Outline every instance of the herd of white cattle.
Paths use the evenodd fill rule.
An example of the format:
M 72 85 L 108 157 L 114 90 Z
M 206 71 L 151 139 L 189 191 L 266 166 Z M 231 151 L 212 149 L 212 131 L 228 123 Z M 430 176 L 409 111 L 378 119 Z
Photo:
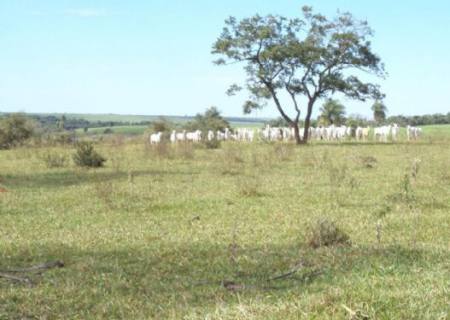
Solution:
M 269 141 L 290 141 L 295 140 L 294 129 L 286 127 L 271 127 L 268 125 L 263 129 L 236 128 L 233 132 L 227 128 L 223 131 L 215 131 L 209 130 L 204 134 L 199 130 L 188 132 L 184 130 L 178 132 L 174 130 L 170 135 L 170 143 L 185 142 L 200 142 L 204 139 L 210 141 L 216 139 L 220 141 L 235 141 L 252 142 L 258 139 Z M 382 126 L 373 128 L 373 130 L 369 127 L 358 127 L 354 128 L 346 126 L 309 127 L 309 138 L 312 140 L 335 141 L 344 141 L 354 139 L 357 141 L 367 141 L 370 139 L 380 142 L 397 141 L 399 137 L 400 127 L 396 124 Z M 407 141 L 416 140 L 422 135 L 422 128 L 407 125 L 406 130 Z M 149 140 L 150 144 L 159 144 L 163 138 L 163 132 L 158 132 L 150 135 Z M 300 127 L 300 137 L 303 138 L 304 130 Z M 373 131 L 372 135 L 369 134 Z

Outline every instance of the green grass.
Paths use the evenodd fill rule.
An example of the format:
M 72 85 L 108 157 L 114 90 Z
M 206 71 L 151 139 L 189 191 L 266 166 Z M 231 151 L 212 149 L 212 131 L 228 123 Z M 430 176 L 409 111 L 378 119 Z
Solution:
M 372 319 L 449 319 L 450 259 L 450 161 L 450 139 L 439 136 L 430 136 L 417 143 L 379 144 L 314 144 L 300 148 L 284 144 L 225 144 L 218 150 L 193 149 L 189 146 L 149 148 L 138 142 L 118 140 L 97 145 L 98 151 L 109 159 L 104 169 L 82 170 L 69 165 L 63 168 L 47 169 L 42 159 L 44 154 L 53 153 L 72 155 L 72 148 L 25 148 L 0 152 L 0 186 L 8 191 L 0 193 L 0 269 L 32 265 L 61 258 L 67 266 L 33 277 L 36 285 L 29 287 L 0 279 L 0 319 L 350 319 L 347 308 L 367 315 Z M 352 245 L 313 249 L 308 246 L 311 226 L 320 217 L 329 217 L 350 237 Z M 272 281 L 266 280 L 291 270 L 301 259 L 306 266 L 292 276 Z M 417 178 L 404 181 L 416 159 L 421 160 Z M 230 291 L 221 284 L 232 280 L 240 290 Z M 381 228 L 381 243 L 377 239 L 377 223 Z M 372 169 L 366 163 L 369 156 L 374 157 Z
M 108 129 L 112 130 L 112 133 L 116 134 L 131 135 L 139 135 L 144 133 L 147 128 L 148 130 L 148 126 L 142 125 L 132 125 L 128 126 L 121 126 L 105 127 L 93 128 L 89 128 L 87 134 L 102 134 Z M 84 133 L 84 129 L 77 129 L 76 132 L 80 134 Z

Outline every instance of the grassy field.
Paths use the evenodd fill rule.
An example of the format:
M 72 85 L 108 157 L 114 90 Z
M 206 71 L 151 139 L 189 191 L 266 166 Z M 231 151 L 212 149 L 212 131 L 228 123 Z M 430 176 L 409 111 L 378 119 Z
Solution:
M 112 130 L 112 133 L 116 134 L 131 135 L 140 135 L 144 133 L 148 128 L 148 126 L 142 125 L 131 125 L 129 126 L 121 126 L 105 127 L 93 128 L 89 128 L 87 134 L 102 134 L 108 129 Z M 83 134 L 85 130 L 81 129 L 76 129 L 77 134 Z
M 426 129 L 427 134 L 421 142 L 390 144 L 314 144 L 300 148 L 286 144 L 225 144 L 219 150 L 207 150 L 186 145 L 151 148 L 137 141 L 112 139 L 96 147 L 108 160 L 105 168 L 90 170 L 78 169 L 69 161 L 64 167 L 49 169 L 43 159 L 50 154 L 65 154 L 69 160 L 74 149 L 68 147 L 21 149 L 0 152 L 0 270 L 30 266 L 48 261 L 63 260 L 66 267 L 32 276 L 33 287 L 0 279 L 0 319 L 449 319 L 450 298 L 450 135 L 444 137 L 440 129 Z M 334 221 L 350 238 L 352 244 L 314 248 L 309 245 L 313 227 L 319 218 Z

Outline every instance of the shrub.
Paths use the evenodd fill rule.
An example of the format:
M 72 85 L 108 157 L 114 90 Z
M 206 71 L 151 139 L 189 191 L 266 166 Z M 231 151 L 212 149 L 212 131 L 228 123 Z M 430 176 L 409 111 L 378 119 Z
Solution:
M 334 222 L 329 220 L 326 218 L 321 218 L 313 225 L 311 229 L 311 233 L 309 241 L 309 245 L 314 248 L 325 246 L 344 245 L 350 245 L 350 239 L 348 235 L 336 226 Z
M 195 153 L 194 147 L 192 143 L 179 143 L 181 144 L 177 144 L 176 149 L 175 157 L 180 158 L 187 160 L 191 160 L 194 159 Z
M 14 114 L 0 120 L 0 149 L 8 149 L 22 144 L 33 135 L 34 129 L 34 124 L 28 119 L 24 116 L 19 114 Z
M 264 194 L 260 189 L 261 182 L 259 180 L 256 176 L 240 176 L 238 180 L 237 181 L 237 189 L 239 193 L 240 196 L 247 197 L 260 197 L 264 196 Z
M 76 165 L 82 167 L 102 167 L 106 159 L 96 152 L 91 142 L 78 142 L 76 152 L 73 156 L 73 160 Z
M 210 141 L 206 139 L 206 141 L 204 138 L 203 143 L 207 150 L 208 149 L 219 149 L 221 146 L 221 141 L 217 139 L 214 139 L 210 140 Z
M 63 167 L 65 166 L 67 162 L 67 158 L 65 154 L 52 153 L 48 152 L 43 155 L 42 158 L 47 168 L 58 168 Z
M 291 160 L 294 154 L 294 150 L 295 146 L 291 144 L 290 144 L 279 143 L 274 145 L 274 150 L 276 158 L 277 157 L 279 161 L 287 161 Z
M 363 156 L 365 157 L 361 157 L 360 159 L 363 166 L 363 167 L 368 168 L 375 168 L 378 162 L 376 158 L 372 156 Z
M 215 106 L 209 108 L 202 114 L 197 114 L 192 121 L 190 121 L 184 125 L 184 128 L 189 131 L 201 130 L 205 134 L 210 130 L 215 131 L 213 132 L 219 131 L 223 131 L 227 128 L 230 128 L 230 124 L 227 120 L 223 118 L 220 112 Z
M 52 139 L 53 144 L 62 145 L 69 145 L 73 144 L 76 140 L 75 134 L 74 132 L 65 131 L 61 132 L 53 133 L 50 137 L 51 141 Z
M 173 150 L 170 144 L 165 141 L 161 141 L 163 142 L 153 145 L 146 145 L 146 148 L 150 151 L 152 155 L 162 159 L 170 159 L 174 157 Z

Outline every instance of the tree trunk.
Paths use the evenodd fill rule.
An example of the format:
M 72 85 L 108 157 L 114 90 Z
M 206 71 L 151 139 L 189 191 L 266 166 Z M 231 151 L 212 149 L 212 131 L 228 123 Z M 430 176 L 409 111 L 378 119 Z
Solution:
M 308 105 L 307 116 L 306 114 L 305 121 L 304 134 L 303 136 L 302 143 L 305 144 L 308 142 L 309 134 L 310 123 L 311 119 L 312 111 L 315 100 L 314 98 L 309 100 Z
M 295 121 L 292 125 L 294 129 L 294 135 L 297 146 L 298 145 L 302 144 L 302 140 L 300 136 L 300 132 L 298 124 L 298 120 L 296 123 Z

